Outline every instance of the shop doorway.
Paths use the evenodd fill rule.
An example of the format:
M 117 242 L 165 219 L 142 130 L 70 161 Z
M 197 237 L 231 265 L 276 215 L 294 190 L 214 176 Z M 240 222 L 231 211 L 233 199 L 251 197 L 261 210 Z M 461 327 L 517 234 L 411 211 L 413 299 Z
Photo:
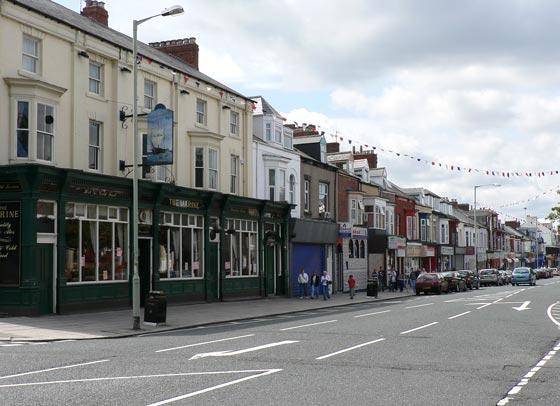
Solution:
M 56 308 L 54 287 L 56 286 L 55 277 L 53 270 L 55 269 L 54 262 L 54 250 L 55 245 L 48 243 L 37 243 L 36 260 L 36 269 L 40 285 L 40 314 L 49 314 L 54 312 Z
M 139 251 L 138 256 L 138 269 L 140 280 L 140 303 L 143 307 L 150 290 L 152 290 L 152 238 L 140 237 L 138 240 Z

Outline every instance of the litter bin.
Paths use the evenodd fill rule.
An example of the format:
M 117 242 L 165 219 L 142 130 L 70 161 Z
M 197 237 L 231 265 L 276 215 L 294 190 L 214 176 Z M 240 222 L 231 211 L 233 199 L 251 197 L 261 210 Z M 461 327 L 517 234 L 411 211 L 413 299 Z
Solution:
M 158 324 L 166 322 L 166 315 L 167 299 L 165 293 L 161 291 L 150 291 L 147 298 L 145 303 L 144 314 L 144 322 L 151 323 L 158 323 Z
M 378 295 L 378 282 L 379 281 L 370 279 L 367 283 L 367 296 L 370 297 L 377 297 Z

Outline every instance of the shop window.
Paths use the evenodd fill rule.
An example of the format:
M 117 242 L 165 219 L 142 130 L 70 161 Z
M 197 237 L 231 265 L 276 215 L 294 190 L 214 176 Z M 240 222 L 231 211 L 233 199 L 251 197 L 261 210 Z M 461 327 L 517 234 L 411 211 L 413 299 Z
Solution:
M 364 258 L 366 257 L 365 254 L 365 243 L 364 241 L 360 241 L 360 258 Z
M 166 213 L 161 213 L 159 241 L 160 246 L 159 250 L 160 262 L 159 271 L 160 279 L 201 278 L 204 276 L 204 270 L 202 262 L 203 242 L 203 225 L 202 216 L 189 215 L 176 213 Z
M 65 235 L 66 243 L 65 266 L 65 277 L 68 283 L 128 281 L 128 209 L 104 206 L 88 205 L 73 203 L 67 203 L 65 209 Z
M 37 232 L 41 233 L 56 234 L 56 202 L 46 201 L 41 200 L 37 202 Z
M 258 276 L 257 241 L 257 222 L 248 220 L 233 220 L 229 219 L 226 224 L 226 229 L 224 253 L 225 259 L 224 268 L 227 277 L 247 277 Z
M 359 242 L 357 239 L 354 243 L 354 248 L 355 252 L 354 257 L 356 258 L 360 258 L 360 255 Z

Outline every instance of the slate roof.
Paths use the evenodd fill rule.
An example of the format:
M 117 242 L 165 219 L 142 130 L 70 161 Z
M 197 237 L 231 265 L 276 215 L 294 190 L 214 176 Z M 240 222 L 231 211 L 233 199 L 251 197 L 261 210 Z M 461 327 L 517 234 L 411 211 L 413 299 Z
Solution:
M 261 96 L 251 96 L 250 99 L 254 101 L 260 100 L 262 107 L 262 109 L 263 115 L 274 115 L 280 118 L 283 118 L 281 114 L 275 109 Z
M 54 20 L 75 28 L 116 46 L 132 52 L 132 38 L 111 28 L 106 26 L 52 1 L 48 0 L 8 0 L 13 3 L 43 15 Z M 244 99 L 248 100 L 249 98 L 217 81 L 178 59 L 170 55 L 164 53 L 148 45 L 138 41 L 138 54 L 150 59 L 169 68 L 187 75 L 192 78 L 198 79 Z

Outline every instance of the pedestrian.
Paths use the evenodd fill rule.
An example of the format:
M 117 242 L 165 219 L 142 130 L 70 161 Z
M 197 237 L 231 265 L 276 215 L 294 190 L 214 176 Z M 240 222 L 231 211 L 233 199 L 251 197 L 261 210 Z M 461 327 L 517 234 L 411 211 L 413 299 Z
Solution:
M 399 274 L 398 279 L 399 291 L 402 292 L 403 292 L 404 285 L 405 279 L 404 271 L 400 271 Z
M 395 292 L 396 290 L 397 275 L 395 270 L 393 267 L 389 272 L 389 286 L 390 292 Z
M 383 292 L 386 286 L 386 271 L 382 268 L 380 268 L 378 276 L 379 281 L 379 285 L 382 292 Z
M 349 289 L 350 293 L 350 299 L 353 299 L 355 294 L 356 282 L 352 274 L 350 274 L 347 282 L 348 282 Z
M 317 273 L 318 272 L 313 272 L 313 273 L 310 280 L 311 292 L 311 299 L 317 299 L 318 297 L 319 288 L 320 284 L 320 279 L 321 279 Z
M 416 281 L 418 274 L 418 270 L 416 269 L 411 272 L 410 279 L 410 283 L 412 290 L 413 293 L 415 293 L 416 285 Z
M 321 277 L 321 282 L 320 280 L 322 291 L 324 301 L 325 300 L 330 299 L 329 286 L 332 282 L 330 277 L 325 270 L 324 272 L 323 270 L 323 274 Z
M 302 267 L 298 276 L 298 282 L 300 290 L 300 299 L 306 298 L 307 296 L 307 288 L 309 281 L 309 277 L 307 273 L 305 271 L 303 267 Z

